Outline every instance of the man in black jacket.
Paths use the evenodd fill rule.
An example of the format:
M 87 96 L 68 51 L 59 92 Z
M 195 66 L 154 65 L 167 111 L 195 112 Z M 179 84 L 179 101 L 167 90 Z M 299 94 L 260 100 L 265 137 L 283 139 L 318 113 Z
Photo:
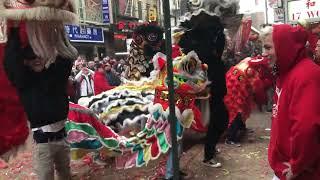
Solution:
M 21 101 L 24 107 L 33 132 L 33 137 L 36 144 L 34 152 L 34 168 L 40 180 L 45 180 L 54 179 L 54 167 L 60 179 L 70 179 L 70 168 L 69 166 L 70 160 L 69 156 L 70 150 L 64 139 L 65 133 L 64 125 L 67 118 L 69 107 L 67 91 L 67 86 L 68 78 L 71 72 L 72 65 L 72 61 L 58 56 L 55 62 L 46 69 L 45 62 L 35 55 L 31 46 L 21 47 L 19 32 L 19 28 L 12 28 L 5 51 L 4 63 L 5 69 L 9 79 L 17 89 Z
M 205 143 L 203 164 L 212 167 L 221 167 L 221 163 L 217 161 L 215 157 L 217 152 L 220 152 L 215 148 L 218 142 L 228 125 L 228 112 L 224 102 L 224 97 L 227 93 L 225 76 L 226 72 L 226 67 L 221 59 L 225 44 L 225 38 L 224 29 L 219 18 L 215 17 L 207 17 L 202 20 L 208 20 L 202 23 L 197 21 L 197 25 L 190 30 L 185 32 L 178 44 L 182 47 L 184 53 L 189 53 L 192 49 L 196 52 L 200 60 L 208 65 L 208 79 L 211 83 L 209 88 L 211 96 L 210 101 L 210 120 Z M 204 23 L 209 22 L 211 23 Z

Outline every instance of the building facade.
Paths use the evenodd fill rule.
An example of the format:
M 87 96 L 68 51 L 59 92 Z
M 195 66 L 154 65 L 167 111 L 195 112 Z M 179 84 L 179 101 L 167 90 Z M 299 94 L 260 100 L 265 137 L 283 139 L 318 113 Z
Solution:
M 163 25 L 163 9 L 162 11 L 163 0 L 76 0 L 80 24 L 76 26 L 74 25 L 70 25 L 66 26 L 66 30 L 72 43 L 78 50 L 81 55 L 87 57 L 87 59 L 92 59 L 95 57 L 99 57 L 110 56 L 114 57 L 119 54 L 125 54 L 128 50 L 128 45 L 132 38 L 132 33 L 136 26 L 148 22 L 154 22 L 160 25 Z M 186 5 L 189 0 L 170 0 L 171 12 L 171 23 L 173 27 L 178 24 L 179 17 L 186 12 Z

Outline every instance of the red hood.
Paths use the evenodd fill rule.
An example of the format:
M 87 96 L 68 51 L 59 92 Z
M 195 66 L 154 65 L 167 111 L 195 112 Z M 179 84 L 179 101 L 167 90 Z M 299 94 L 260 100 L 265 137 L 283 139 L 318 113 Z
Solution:
M 277 60 L 276 64 L 278 65 L 280 78 L 296 65 L 301 60 L 306 57 L 306 50 L 305 46 L 308 39 L 308 34 L 306 30 L 300 26 L 294 27 L 284 24 L 280 24 L 282 25 L 274 25 L 273 28 L 273 40 L 276 53 Z

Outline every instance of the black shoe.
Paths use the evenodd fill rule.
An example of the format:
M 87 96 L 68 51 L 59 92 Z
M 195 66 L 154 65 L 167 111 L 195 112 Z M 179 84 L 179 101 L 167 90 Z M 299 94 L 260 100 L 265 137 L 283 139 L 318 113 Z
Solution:
M 180 177 L 187 177 L 188 175 L 188 174 L 180 170 L 179 173 Z
M 182 180 L 188 176 L 188 174 L 180 170 L 179 173 L 179 180 Z M 164 178 L 162 179 L 164 180 L 173 180 L 173 177 L 168 179 Z

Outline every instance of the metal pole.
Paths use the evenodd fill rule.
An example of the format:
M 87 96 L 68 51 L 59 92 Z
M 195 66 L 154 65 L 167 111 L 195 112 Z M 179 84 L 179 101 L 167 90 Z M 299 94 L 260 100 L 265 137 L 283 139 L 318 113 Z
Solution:
M 167 76 L 168 80 L 169 102 L 169 116 L 172 146 L 171 150 L 172 152 L 172 158 L 174 173 L 173 179 L 178 180 L 179 178 L 179 162 L 178 153 L 177 136 L 176 127 L 177 123 L 175 113 L 174 89 L 173 75 L 172 54 L 171 30 L 171 22 L 170 5 L 169 0 L 163 0 L 164 21 L 165 35 L 166 50 L 167 64 Z
M 265 0 L 265 12 L 266 20 L 266 24 L 268 24 L 269 23 L 268 18 L 268 0 Z

